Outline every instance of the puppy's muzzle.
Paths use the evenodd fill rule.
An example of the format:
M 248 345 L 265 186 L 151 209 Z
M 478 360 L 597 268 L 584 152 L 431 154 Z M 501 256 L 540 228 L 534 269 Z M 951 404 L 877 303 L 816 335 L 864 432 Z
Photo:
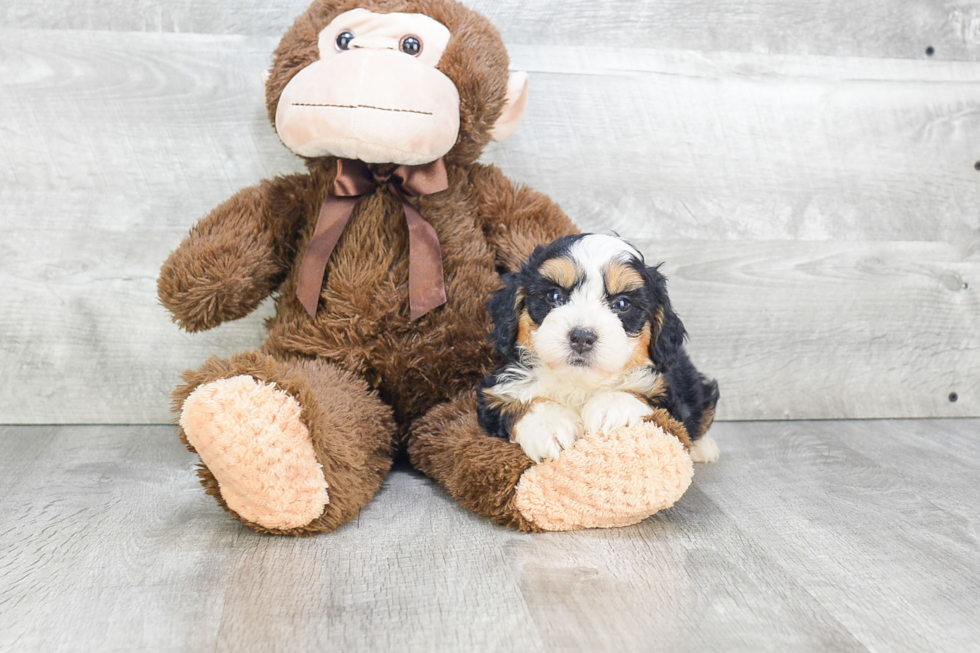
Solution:
M 580 355 L 586 354 L 592 350 L 597 339 L 597 335 L 594 330 L 577 327 L 570 331 L 569 336 L 569 343 L 572 350 Z

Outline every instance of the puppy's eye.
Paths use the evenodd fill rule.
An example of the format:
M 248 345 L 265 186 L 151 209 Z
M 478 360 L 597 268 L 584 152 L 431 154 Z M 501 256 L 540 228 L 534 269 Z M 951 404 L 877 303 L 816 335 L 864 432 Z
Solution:
M 413 35 L 408 35 L 403 38 L 400 43 L 400 48 L 402 52 L 414 56 L 419 55 L 422 49 L 422 44 L 420 39 Z
M 612 310 L 618 313 L 624 313 L 628 311 L 632 305 L 628 298 L 622 297 L 618 297 L 611 305 Z
M 350 43 L 354 38 L 354 34 L 350 30 L 346 30 L 337 35 L 335 42 L 338 50 L 345 51 L 349 49 Z
M 558 289 L 552 289 L 547 293 L 546 298 L 548 302 L 555 306 L 560 306 L 566 302 L 566 298 L 565 294 L 562 290 Z

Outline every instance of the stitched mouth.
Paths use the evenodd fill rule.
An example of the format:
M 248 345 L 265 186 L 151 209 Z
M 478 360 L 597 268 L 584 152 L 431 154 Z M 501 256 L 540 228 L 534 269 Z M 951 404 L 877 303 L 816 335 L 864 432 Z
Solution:
M 292 103 L 292 106 L 317 107 L 347 108 L 350 109 L 369 109 L 390 112 L 395 112 L 408 113 L 432 116 L 432 112 L 421 111 L 417 110 L 384 108 L 370 105 L 346 105 L 323 103 Z

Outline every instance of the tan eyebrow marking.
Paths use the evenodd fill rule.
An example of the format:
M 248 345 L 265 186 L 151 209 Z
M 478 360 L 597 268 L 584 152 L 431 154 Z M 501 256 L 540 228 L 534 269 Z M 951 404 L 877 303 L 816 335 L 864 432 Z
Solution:
M 604 266 L 602 270 L 607 293 L 611 296 L 640 289 L 645 285 L 642 275 L 634 268 L 620 261 L 614 261 Z
M 580 275 L 577 267 L 573 261 L 567 258 L 560 257 L 547 260 L 539 267 L 539 273 L 543 276 L 558 284 L 566 289 L 572 288 L 578 280 Z

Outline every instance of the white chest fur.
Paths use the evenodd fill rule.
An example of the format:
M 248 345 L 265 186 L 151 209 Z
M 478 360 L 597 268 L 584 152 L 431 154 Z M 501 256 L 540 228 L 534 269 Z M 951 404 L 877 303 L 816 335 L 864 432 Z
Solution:
M 558 373 L 543 364 L 530 367 L 515 367 L 499 377 L 493 391 L 502 401 L 529 404 L 536 400 L 545 399 L 561 404 L 578 413 L 596 396 L 612 392 L 626 392 L 655 397 L 662 392 L 662 380 L 651 367 L 636 367 L 611 375 L 600 375 L 586 369 L 582 371 L 566 370 Z
M 580 373 L 568 372 L 558 374 L 543 364 L 530 368 L 522 367 L 514 368 L 498 379 L 493 391 L 503 402 L 530 405 L 530 409 L 517 423 L 512 434 L 514 441 L 520 444 L 529 457 L 537 462 L 557 458 L 561 451 L 571 446 L 577 438 L 584 434 L 601 433 L 638 423 L 653 412 L 650 405 L 635 395 L 654 396 L 662 392 L 662 379 L 649 367 L 632 368 L 611 376 L 600 376 L 588 371 Z

